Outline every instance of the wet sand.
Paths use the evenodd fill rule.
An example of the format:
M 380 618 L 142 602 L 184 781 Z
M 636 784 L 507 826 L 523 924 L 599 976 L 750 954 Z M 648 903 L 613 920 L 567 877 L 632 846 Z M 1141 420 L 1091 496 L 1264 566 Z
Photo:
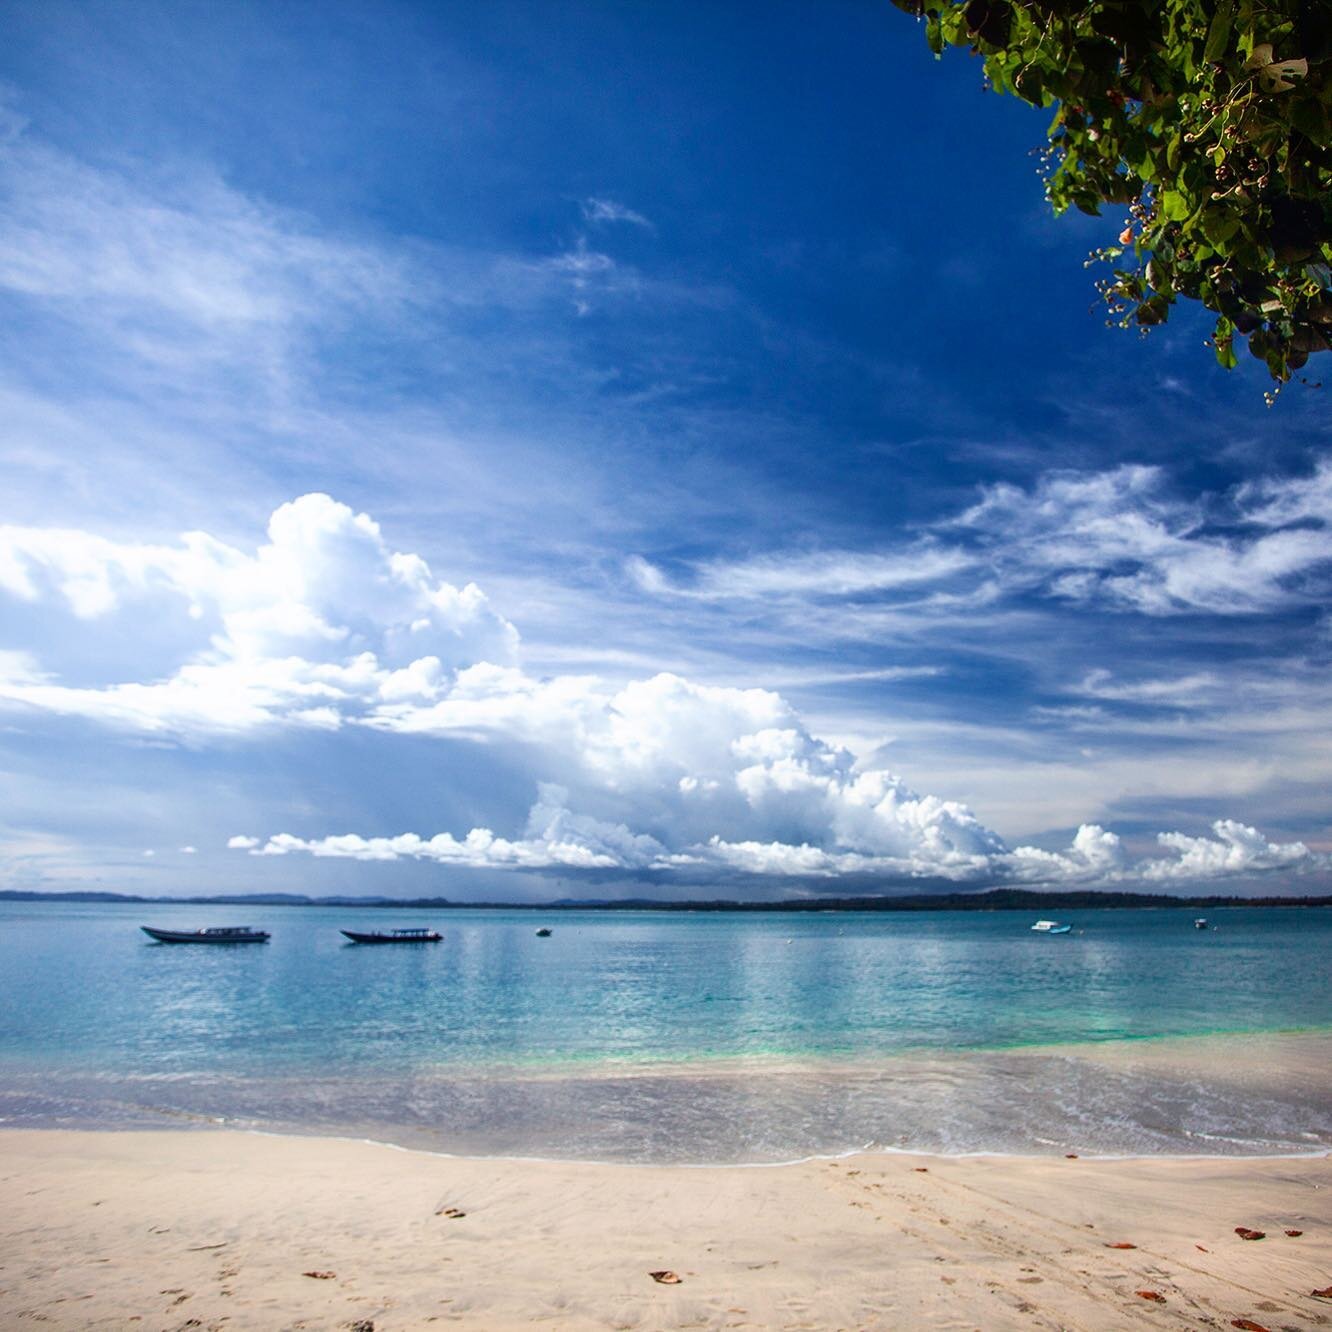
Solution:
M 415 1329 L 454 1323 L 476 1328 L 978 1328 L 1310 1328 L 1332 1325 L 1332 1301 L 1310 1293 L 1332 1285 L 1332 1158 L 1124 1160 L 862 1156 L 766 1168 L 669 1168 L 447 1158 L 359 1142 L 227 1132 L 85 1132 L 0 1130 L 0 1327 L 192 1329 Z M 657 1284 L 649 1273 L 667 1268 L 680 1284 Z M 1241 1240 L 1238 1225 L 1267 1233 L 1263 1240 Z

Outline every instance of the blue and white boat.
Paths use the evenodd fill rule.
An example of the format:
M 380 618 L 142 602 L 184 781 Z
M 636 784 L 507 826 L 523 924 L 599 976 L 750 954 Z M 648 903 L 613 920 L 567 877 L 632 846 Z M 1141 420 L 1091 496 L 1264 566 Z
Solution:
M 1065 934 L 1070 932 L 1072 928 L 1070 924 L 1049 920 L 1039 920 L 1030 927 L 1032 931 L 1051 934 Z

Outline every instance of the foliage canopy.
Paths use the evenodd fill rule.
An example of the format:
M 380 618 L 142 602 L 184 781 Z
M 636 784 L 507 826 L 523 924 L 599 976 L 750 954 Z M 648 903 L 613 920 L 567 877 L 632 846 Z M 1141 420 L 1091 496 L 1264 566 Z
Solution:
M 1125 206 L 1128 215 L 1117 240 L 1092 254 L 1112 269 L 1098 284 L 1117 323 L 1145 327 L 1163 323 L 1179 297 L 1195 299 L 1217 315 L 1212 343 L 1219 363 L 1233 369 L 1241 339 L 1280 384 L 1303 367 L 1311 354 L 1332 349 L 1332 5 L 1322 0 L 893 0 L 897 7 L 924 19 L 929 44 L 938 56 L 949 45 L 969 47 L 982 56 L 990 87 L 1055 111 L 1048 132 L 1046 194 L 1057 213 L 1071 206 L 1096 216 L 1107 203 Z

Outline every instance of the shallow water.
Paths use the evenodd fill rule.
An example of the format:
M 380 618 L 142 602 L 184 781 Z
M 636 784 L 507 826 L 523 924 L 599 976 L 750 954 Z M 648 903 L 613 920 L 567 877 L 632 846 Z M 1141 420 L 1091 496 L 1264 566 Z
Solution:
M 1069 912 L 1077 933 L 1053 938 L 1031 934 L 1028 913 L 722 914 L 450 911 L 409 914 L 339 909 L 0 904 L 0 1117 L 9 1124 L 144 1124 L 212 1122 L 351 1134 L 458 1152 L 676 1162 L 769 1161 L 869 1147 L 938 1151 L 1264 1153 L 1332 1147 L 1332 910 L 1229 909 L 1208 913 L 1218 929 L 1199 933 L 1183 910 Z M 197 948 L 150 945 L 137 924 L 194 926 L 242 921 L 273 931 L 270 945 Z M 385 949 L 346 946 L 337 929 L 431 924 L 446 935 L 443 944 Z

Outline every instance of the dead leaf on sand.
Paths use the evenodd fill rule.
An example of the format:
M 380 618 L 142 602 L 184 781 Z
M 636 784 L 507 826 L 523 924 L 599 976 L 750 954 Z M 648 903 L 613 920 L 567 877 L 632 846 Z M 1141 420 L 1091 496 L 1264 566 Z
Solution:
M 302 1273 L 303 1276 L 314 1279 L 321 1280 L 336 1279 L 336 1273 L 332 1271 L 322 1270 L 310 1270 Z
M 649 1274 L 654 1281 L 660 1284 L 680 1284 L 682 1280 L 680 1276 L 673 1271 L 669 1270 L 652 1271 Z
M 1102 1246 L 1110 1249 L 1121 1250 L 1133 1250 L 1137 1249 L 1138 1245 L 1128 1242 L 1107 1242 Z
M 1298 1229 L 1285 1229 L 1284 1234 L 1288 1237 L 1302 1237 L 1303 1231 Z
M 1324 1288 L 1312 1290 L 1311 1295 L 1318 1298 L 1332 1299 L 1332 1285 Z
M 1200 1244 L 1195 1244 L 1195 1248 L 1199 1251 L 1205 1253 L 1210 1253 L 1211 1251 L 1204 1246 Z
M 1166 1303 L 1166 1297 L 1157 1291 L 1151 1290 L 1138 1290 L 1134 1293 L 1140 1298 L 1153 1302 L 1162 1303 Z
M 1266 1236 L 1266 1232 L 1241 1226 L 1235 1228 L 1235 1232 L 1242 1240 L 1252 1241 L 1263 1240 Z
M 1075 1160 L 1079 1158 L 1078 1154 L 1074 1153 L 1065 1153 L 1065 1159 Z
M 1244 1318 L 1238 1318 L 1231 1321 L 1231 1326 L 1235 1328 L 1240 1329 L 1244 1332 L 1270 1332 L 1270 1329 L 1254 1321 Z
M 456 1207 L 447 1207 L 437 1211 L 435 1215 L 445 1217 L 451 1219 L 459 1219 L 463 1218 L 468 1214 Z
M 914 1172 L 919 1173 L 929 1173 L 928 1168 L 924 1167 L 913 1167 Z

